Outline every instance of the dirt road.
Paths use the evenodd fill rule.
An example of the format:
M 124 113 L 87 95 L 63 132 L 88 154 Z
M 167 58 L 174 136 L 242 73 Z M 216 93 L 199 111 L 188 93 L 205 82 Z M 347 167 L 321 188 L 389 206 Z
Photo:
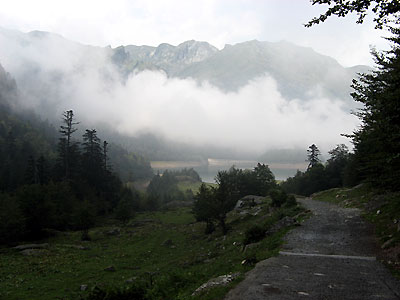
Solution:
M 371 228 L 361 217 L 359 209 L 341 208 L 336 205 L 307 199 L 300 201 L 315 214 L 299 227 L 290 232 L 279 256 L 258 263 L 255 268 L 246 275 L 246 279 L 228 293 L 225 300 L 291 299 L 358 299 L 362 300 L 375 299 L 400 300 L 400 284 L 381 263 L 375 259 L 376 247 Z

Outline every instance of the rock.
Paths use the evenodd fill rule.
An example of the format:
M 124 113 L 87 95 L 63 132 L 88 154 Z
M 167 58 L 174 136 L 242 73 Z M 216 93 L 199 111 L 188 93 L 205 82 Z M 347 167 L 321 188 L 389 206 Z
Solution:
M 246 265 L 253 265 L 257 263 L 257 259 L 255 258 L 248 258 L 244 260 L 241 263 L 241 265 L 245 266 Z
M 125 283 L 130 284 L 134 282 L 137 278 L 138 277 L 132 277 L 128 279 L 125 281 Z
M 392 238 L 386 241 L 386 242 L 382 244 L 381 248 L 384 249 L 390 248 L 390 247 L 394 246 L 395 242 L 395 238 Z
M 253 243 L 249 244 L 244 247 L 243 253 L 247 253 L 245 252 L 251 249 L 258 248 L 260 244 L 260 242 L 256 242 L 258 243 Z
M 286 227 L 295 226 L 300 226 L 296 219 L 288 216 L 286 216 L 273 225 L 266 233 L 269 234 L 273 234 Z
M 199 294 L 204 291 L 217 286 L 224 286 L 228 284 L 237 278 L 240 274 L 241 273 L 232 273 L 234 274 L 223 275 L 216 278 L 211 279 L 206 283 L 203 284 L 192 293 L 192 296 L 195 296 Z
M 162 246 L 170 247 L 174 245 L 172 240 L 170 239 L 165 240 L 162 244 Z
M 107 235 L 112 236 L 120 235 L 120 228 L 114 228 L 106 232 Z
M 47 251 L 43 249 L 24 249 L 26 250 L 22 250 L 20 253 L 25 256 L 40 256 L 45 254 L 49 251 Z
M 110 266 L 106 268 L 105 267 L 104 271 L 113 272 L 117 271 L 116 270 L 114 266 Z
M 309 296 L 310 294 L 309 293 L 300 291 L 300 292 L 297 293 L 300 295 L 305 296 Z
M 142 220 L 136 221 L 131 224 L 130 223 L 130 227 L 137 227 L 144 226 L 151 223 L 155 223 L 156 221 L 152 219 L 144 219 Z
M 264 199 L 264 197 L 251 195 L 248 195 L 244 197 L 237 201 L 235 208 L 236 210 L 246 208 L 253 207 L 257 205 L 261 204 Z
M 47 243 L 43 243 L 41 244 L 29 244 L 19 245 L 15 247 L 12 248 L 18 250 L 20 251 L 28 249 L 44 249 L 49 247 L 49 244 Z
M 90 248 L 85 246 L 79 245 L 73 245 L 65 244 L 67 245 L 63 245 L 66 247 L 75 249 L 80 250 L 89 250 Z
M 88 285 L 81 285 L 80 288 L 81 291 L 86 291 L 88 287 Z
M 397 232 L 400 232 L 400 223 L 398 223 L 397 230 Z

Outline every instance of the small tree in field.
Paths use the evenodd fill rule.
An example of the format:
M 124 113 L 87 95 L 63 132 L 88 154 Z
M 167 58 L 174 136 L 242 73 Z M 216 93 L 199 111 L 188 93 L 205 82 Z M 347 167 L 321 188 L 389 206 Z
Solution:
M 213 222 L 217 222 L 220 226 L 224 234 L 226 234 L 228 230 L 226 223 L 226 214 L 233 209 L 238 199 L 238 195 L 237 191 L 232 189 L 232 184 L 231 179 L 227 171 L 219 171 L 216 177 L 216 180 L 218 184 L 218 188 L 209 188 L 203 184 L 195 197 L 195 203 L 193 211 L 198 221 L 205 221 L 207 224 L 207 228 L 212 228 Z
M 200 222 L 206 222 L 206 228 L 205 233 L 208 234 L 213 232 L 215 228 L 214 226 L 213 209 L 213 203 L 215 189 L 207 187 L 204 183 L 200 187 L 199 191 L 194 197 L 194 206 L 192 211 L 195 216 L 196 220 Z

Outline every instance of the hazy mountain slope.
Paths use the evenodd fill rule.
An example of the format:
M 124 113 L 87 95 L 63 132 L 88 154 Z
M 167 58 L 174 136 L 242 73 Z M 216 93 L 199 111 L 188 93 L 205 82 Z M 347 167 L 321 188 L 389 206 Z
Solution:
M 20 86 L 30 94 L 47 93 L 49 97 L 57 97 L 57 82 L 68 80 L 67 76 L 73 73 L 83 73 L 90 68 L 96 71 L 107 80 L 115 80 L 115 74 L 110 75 L 115 67 L 123 77 L 145 70 L 163 70 L 169 77 L 192 78 L 200 82 L 207 81 L 225 91 L 236 91 L 258 77 L 268 74 L 276 80 L 280 92 L 285 98 L 306 100 L 316 95 L 341 98 L 350 104 L 351 80 L 355 77 L 357 72 L 364 72 L 368 70 L 368 66 L 343 67 L 333 58 L 319 54 L 310 48 L 297 46 L 288 42 L 271 43 L 254 40 L 233 45 L 226 45 L 221 51 L 206 42 L 187 41 L 175 46 L 164 43 L 157 47 L 128 45 L 115 48 L 87 46 L 67 40 L 56 34 L 36 31 L 25 34 L 0 28 L 0 42 L 5 45 L 9 44 L 18 45 L 18 49 L 1 49 L 0 59 L 5 56 L 15 61 L 7 68 L 11 70 L 17 68 L 24 70 L 15 75 Z M 38 85 L 34 80 L 45 77 L 47 82 L 55 83 L 44 89 L 35 89 Z M 46 51 L 52 55 L 45 55 Z
M 170 76 L 177 76 L 186 66 L 205 60 L 218 52 L 218 49 L 206 42 L 200 42 L 192 40 L 181 43 L 177 47 L 166 43 L 161 44 L 157 47 L 143 46 L 136 46 L 132 45 L 126 46 L 121 46 L 115 49 L 112 58 L 114 63 L 121 69 L 128 73 L 132 71 L 140 71 L 144 69 L 161 70 Z
M 287 42 L 270 43 L 270 42 L 249 41 L 231 46 L 227 46 L 213 56 L 198 63 L 189 66 L 179 73 L 179 77 L 191 77 L 201 80 L 207 80 L 221 88 L 228 91 L 234 91 L 245 85 L 254 78 L 268 74 L 276 80 L 280 91 L 285 97 L 306 99 L 310 97 L 310 93 L 314 93 L 318 90 L 330 96 L 345 98 L 349 96 L 351 80 L 354 76 L 356 70 L 352 68 L 348 69 L 344 68 L 335 60 L 330 57 L 318 54 L 310 48 L 300 47 Z
M 162 70 L 171 77 L 192 78 L 200 82 L 207 81 L 227 92 L 236 91 L 254 79 L 267 74 L 273 77 L 277 82 L 279 90 L 284 97 L 306 100 L 316 95 L 321 95 L 344 99 L 349 105 L 353 104 L 349 95 L 351 91 L 350 85 L 357 72 L 369 71 L 367 66 L 357 66 L 349 68 L 345 68 L 332 58 L 319 54 L 310 48 L 302 47 L 284 41 L 276 43 L 264 42 L 254 40 L 234 45 L 227 45 L 220 51 L 205 42 L 188 41 L 174 47 L 168 44 L 162 44 L 157 47 L 141 46 L 133 46 L 119 47 L 114 50 L 113 60 L 125 74 L 141 71 L 146 69 L 155 70 Z

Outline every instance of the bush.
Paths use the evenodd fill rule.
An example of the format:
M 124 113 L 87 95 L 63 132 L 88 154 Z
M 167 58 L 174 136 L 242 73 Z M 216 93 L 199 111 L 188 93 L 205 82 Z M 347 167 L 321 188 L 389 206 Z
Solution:
M 287 207 L 291 207 L 297 205 L 297 203 L 296 199 L 294 195 L 289 195 L 286 200 L 285 206 Z
M 20 208 L 15 198 L 8 195 L 0 193 L 0 244 L 11 244 L 17 241 L 24 235 L 25 231 L 25 220 L 20 210 Z
M 287 194 L 282 190 L 278 189 L 273 189 L 275 190 L 271 190 L 269 194 L 270 196 L 272 201 L 271 206 L 276 207 L 280 207 L 286 202 L 287 198 Z
M 245 245 L 258 242 L 258 241 L 262 240 L 265 236 L 265 229 L 262 227 L 258 225 L 254 225 L 246 230 L 244 239 L 243 244 Z
M 134 285 L 127 288 L 116 289 L 106 288 L 95 287 L 90 293 L 85 300 L 145 300 L 150 299 L 146 295 L 146 290 L 142 287 L 138 285 Z

